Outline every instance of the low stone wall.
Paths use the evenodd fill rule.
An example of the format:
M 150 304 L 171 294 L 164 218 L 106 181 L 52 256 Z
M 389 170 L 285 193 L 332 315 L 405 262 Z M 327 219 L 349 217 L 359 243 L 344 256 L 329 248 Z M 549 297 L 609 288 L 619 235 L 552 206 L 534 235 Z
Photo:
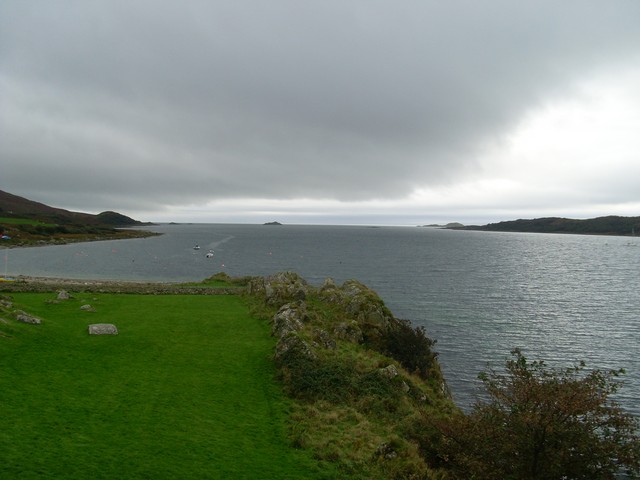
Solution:
M 60 290 L 64 290 L 78 292 L 148 294 L 154 295 L 169 294 L 212 295 L 239 294 L 245 290 L 241 287 L 223 287 L 187 286 L 177 283 L 129 282 L 125 281 L 65 279 L 37 277 L 24 277 L 20 276 L 14 281 L 8 281 L 0 283 L 0 291 L 7 292 L 22 292 L 45 293 Z

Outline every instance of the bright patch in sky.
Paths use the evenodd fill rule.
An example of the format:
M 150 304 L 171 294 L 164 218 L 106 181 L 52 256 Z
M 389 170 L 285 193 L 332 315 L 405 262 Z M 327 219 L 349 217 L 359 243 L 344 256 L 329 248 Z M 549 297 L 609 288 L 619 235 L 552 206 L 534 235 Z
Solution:
M 640 178 L 640 76 L 638 72 L 628 72 L 623 77 L 603 79 L 584 85 L 577 96 L 568 100 L 558 99 L 528 113 L 514 131 L 485 151 L 481 161 L 483 168 L 482 177 L 447 188 L 428 189 L 417 194 L 417 199 L 440 206 L 469 203 L 475 204 L 488 214 L 504 215 L 511 210 L 535 216 L 571 216 L 580 217 L 611 214 L 636 215 L 640 213 L 640 188 L 637 183 Z
M 395 223 L 411 225 L 438 222 L 460 221 L 464 223 L 483 223 L 508 219 L 513 217 L 564 216 L 579 218 L 610 214 L 633 215 L 640 213 L 640 188 L 637 184 L 640 174 L 640 77 L 639 72 L 628 72 L 622 77 L 600 79 L 582 86 L 572 99 L 555 99 L 528 113 L 514 130 L 485 149 L 479 159 L 481 175 L 471 178 L 464 178 L 446 185 L 417 188 L 404 199 L 351 202 L 317 199 L 296 199 L 290 200 L 256 199 L 225 200 L 210 202 L 203 206 L 176 207 L 159 216 L 158 220 L 185 218 L 194 221 L 256 221 L 276 219 L 294 223 L 323 223 L 329 216 L 341 223 L 357 223 L 356 216 L 366 223 L 382 218 L 384 223 L 396 212 L 402 212 Z M 609 197 L 612 188 L 616 193 L 616 198 Z

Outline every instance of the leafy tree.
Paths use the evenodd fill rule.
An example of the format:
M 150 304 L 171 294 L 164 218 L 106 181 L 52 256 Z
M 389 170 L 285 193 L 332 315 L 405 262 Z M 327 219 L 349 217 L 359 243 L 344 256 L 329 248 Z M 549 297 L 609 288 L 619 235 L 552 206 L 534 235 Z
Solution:
M 624 411 L 611 397 L 623 384 L 618 378 L 624 371 L 586 371 L 584 363 L 563 370 L 547 368 L 543 361 L 529 362 L 517 348 L 506 363 L 506 373 L 500 373 L 490 369 L 479 376 L 486 388 L 490 400 L 478 402 L 470 415 L 460 415 L 440 425 L 443 436 L 440 455 L 444 463 L 450 467 L 454 478 L 499 479 L 613 479 L 623 471 L 631 478 L 637 478 L 640 471 L 640 439 L 638 435 L 638 420 Z

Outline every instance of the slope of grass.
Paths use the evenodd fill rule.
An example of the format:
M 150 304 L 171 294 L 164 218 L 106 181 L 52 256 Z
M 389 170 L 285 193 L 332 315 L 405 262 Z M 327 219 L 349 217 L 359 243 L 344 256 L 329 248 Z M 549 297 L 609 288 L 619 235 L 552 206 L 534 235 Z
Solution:
M 21 218 L 5 217 L 0 217 L 0 225 L 4 224 L 13 225 L 18 225 L 51 226 L 55 226 L 54 224 L 48 223 L 43 222 L 38 220 Z
M 42 325 L 28 325 L 9 320 L 0 339 L 0 478 L 63 478 L 67 479 L 148 478 L 231 478 L 290 479 L 337 478 L 327 465 L 318 465 L 309 455 L 288 445 L 286 426 L 289 405 L 274 377 L 274 367 L 270 358 L 273 346 L 267 324 L 249 316 L 246 307 L 238 296 L 145 295 L 80 294 L 70 300 L 50 304 L 55 294 L 13 294 L 15 305 L 43 319 Z M 86 327 L 91 323 L 115 323 L 119 329 L 119 336 L 88 336 Z M 89 303 L 96 312 L 81 311 L 79 306 Z

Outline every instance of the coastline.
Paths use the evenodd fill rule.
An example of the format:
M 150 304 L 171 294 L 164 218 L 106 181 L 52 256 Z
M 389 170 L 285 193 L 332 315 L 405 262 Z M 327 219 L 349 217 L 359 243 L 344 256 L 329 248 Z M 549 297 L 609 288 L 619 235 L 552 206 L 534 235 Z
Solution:
M 130 239 L 145 238 L 162 235 L 162 233 L 154 232 L 146 230 L 139 230 L 127 228 L 119 228 L 108 234 L 96 234 L 71 236 L 75 234 L 70 234 L 65 236 L 31 237 L 20 236 L 9 240 L 3 240 L 0 244 L 0 249 L 27 248 L 46 246 L 64 245 L 75 243 Z
M 226 294 L 240 294 L 244 289 L 237 287 L 214 287 L 203 284 L 168 282 L 155 282 L 124 280 L 73 279 L 69 278 L 28 276 L 21 275 L 13 279 L 0 279 L 0 292 L 25 292 L 42 293 L 60 290 L 67 290 L 98 293 L 119 293 L 159 295 L 168 294 L 197 295 Z

